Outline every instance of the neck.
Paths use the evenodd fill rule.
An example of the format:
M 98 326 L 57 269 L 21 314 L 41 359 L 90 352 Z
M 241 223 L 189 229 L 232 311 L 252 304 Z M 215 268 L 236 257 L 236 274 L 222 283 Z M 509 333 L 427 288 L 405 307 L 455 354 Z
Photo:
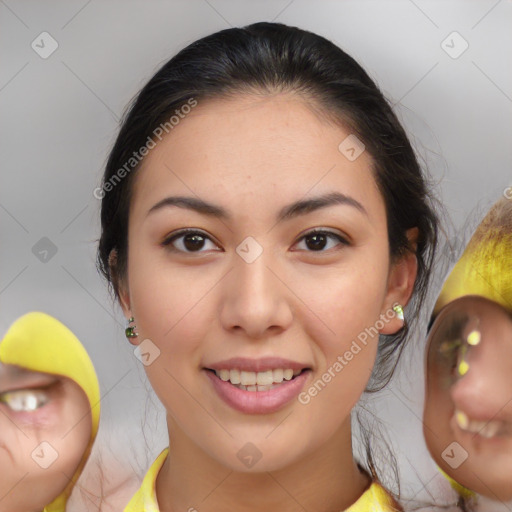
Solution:
M 344 510 L 356 501 L 370 484 L 370 478 L 359 470 L 352 454 L 350 419 L 331 439 L 307 456 L 285 467 L 274 471 L 254 472 L 237 472 L 221 464 L 203 451 L 194 443 L 170 419 L 169 423 L 170 441 L 170 452 L 157 478 L 156 489 L 160 512 L 188 511 L 213 512 L 221 510 L 230 510 L 260 512 L 277 509 L 281 512 L 326 512 L 334 510 Z

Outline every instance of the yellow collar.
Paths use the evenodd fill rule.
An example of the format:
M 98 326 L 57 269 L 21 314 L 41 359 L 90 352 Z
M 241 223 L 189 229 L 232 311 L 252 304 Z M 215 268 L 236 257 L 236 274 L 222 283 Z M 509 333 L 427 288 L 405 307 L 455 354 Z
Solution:
M 472 499 L 476 498 L 476 493 L 473 491 L 467 488 L 453 479 L 438 466 L 438 470 L 449 482 L 452 488 L 461 496 L 466 499 Z
M 155 485 L 157 476 L 168 454 L 169 449 L 165 448 L 154 462 L 145 476 L 139 489 L 125 508 L 123 512 L 160 512 L 156 498 Z M 393 504 L 393 500 L 383 487 L 374 481 L 370 486 L 353 505 L 348 508 L 345 512 L 394 512 L 397 510 Z
M 141 486 L 124 509 L 124 512 L 159 512 L 159 509 L 156 497 L 155 485 L 157 476 L 168 454 L 169 449 L 165 448 L 160 454 L 151 466 L 143 479 Z

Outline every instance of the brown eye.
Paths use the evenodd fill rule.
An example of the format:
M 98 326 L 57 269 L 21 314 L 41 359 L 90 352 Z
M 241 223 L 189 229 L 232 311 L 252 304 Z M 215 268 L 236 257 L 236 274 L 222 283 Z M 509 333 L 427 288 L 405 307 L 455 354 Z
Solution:
M 314 250 L 321 250 L 326 246 L 328 239 L 326 235 L 324 234 L 316 234 L 306 237 L 306 244 L 309 249 Z
M 201 250 L 210 242 L 214 249 L 216 247 L 208 236 L 201 232 L 196 230 L 183 230 L 167 238 L 162 244 L 172 250 L 185 253 L 198 252 L 205 252 Z
M 200 249 L 204 246 L 205 242 L 205 238 L 200 235 L 195 235 L 189 234 L 184 236 L 183 240 L 183 244 L 186 249 L 190 251 L 195 251 Z
M 304 241 L 307 252 L 326 252 L 323 250 L 327 247 L 327 250 L 340 245 L 349 245 L 346 239 L 336 233 L 328 231 L 322 231 L 318 230 L 309 233 L 303 236 L 299 241 L 300 242 Z M 326 246 L 328 246 L 331 241 L 330 247 Z

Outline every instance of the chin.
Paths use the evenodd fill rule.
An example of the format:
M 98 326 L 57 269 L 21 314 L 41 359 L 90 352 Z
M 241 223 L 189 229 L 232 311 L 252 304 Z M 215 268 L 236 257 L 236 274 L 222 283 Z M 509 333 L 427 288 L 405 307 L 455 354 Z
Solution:
M 280 439 L 276 438 L 273 442 L 263 436 L 260 440 L 248 435 L 243 437 L 248 441 L 235 441 L 234 445 L 226 448 L 223 452 L 214 457 L 218 463 L 226 467 L 235 472 L 257 474 L 257 473 L 274 472 L 283 470 L 304 458 L 304 454 L 300 452 L 300 444 L 297 442 L 292 442 L 294 438 L 288 437 L 287 443 Z M 232 457 L 226 458 L 226 453 L 233 453 Z
M 474 484 L 474 491 L 484 496 L 492 501 L 504 502 L 508 502 L 512 500 L 512 491 L 510 477 L 512 473 L 512 468 L 509 467 L 505 468 L 494 467 L 490 464 L 487 466 L 491 468 L 491 471 L 487 471 L 484 464 L 474 468 L 470 467 L 468 469 L 473 474 L 478 474 L 483 472 L 485 476 L 485 480 L 479 478 Z

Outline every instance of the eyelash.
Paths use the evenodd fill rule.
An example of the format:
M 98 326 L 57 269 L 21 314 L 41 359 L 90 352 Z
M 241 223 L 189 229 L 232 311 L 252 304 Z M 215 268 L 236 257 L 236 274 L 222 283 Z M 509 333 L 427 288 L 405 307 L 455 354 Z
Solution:
M 206 251 L 185 251 L 172 247 L 173 242 L 187 235 L 194 234 L 199 235 L 205 239 L 212 241 L 210 237 L 203 232 L 195 229 L 183 229 L 166 238 L 161 245 L 168 248 L 170 250 L 187 254 L 200 253 Z M 322 229 L 313 229 L 302 236 L 296 243 L 297 243 L 308 237 L 320 234 L 325 235 L 329 238 L 335 238 L 342 246 L 350 246 L 349 240 L 334 232 Z M 305 252 L 317 253 L 326 252 L 329 250 L 322 250 L 316 251 L 307 251 Z

